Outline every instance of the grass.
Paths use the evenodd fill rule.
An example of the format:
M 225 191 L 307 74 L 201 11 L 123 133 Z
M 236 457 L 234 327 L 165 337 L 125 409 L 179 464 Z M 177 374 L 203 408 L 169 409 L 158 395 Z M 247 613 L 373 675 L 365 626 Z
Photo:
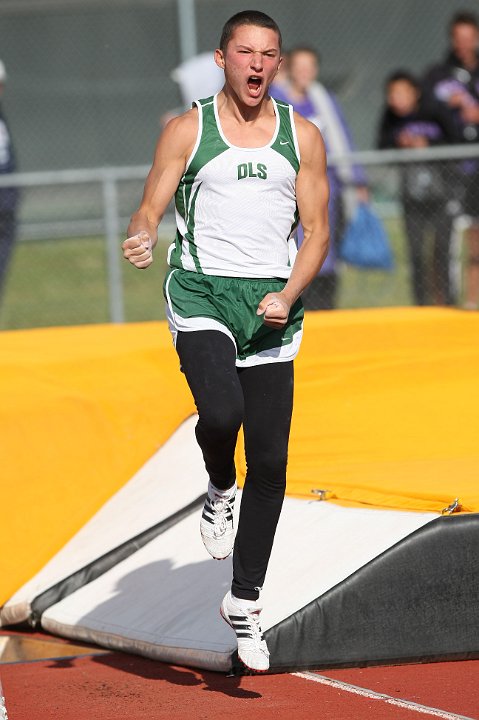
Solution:
M 102 238 L 81 238 L 34 241 L 18 243 L 11 266 L 0 311 L 0 329 L 10 329 L 109 322 L 109 311 L 105 244 Z M 124 290 L 125 316 L 128 321 L 158 320 L 164 318 L 162 284 L 166 268 L 166 247 L 168 243 L 163 242 L 158 254 L 162 259 L 146 270 L 140 272 L 122 260 L 121 264 Z
M 359 269 L 352 266 L 343 265 L 341 269 L 338 308 L 384 307 L 389 306 L 406 306 L 412 304 L 412 299 L 409 274 L 409 264 L 402 229 L 399 222 L 394 219 L 386 223 L 390 244 L 394 255 L 395 267 L 391 272 Z
M 0 309 L 0 329 L 30 328 L 43 326 L 109 322 L 106 252 L 104 239 L 96 238 L 61 239 L 21 242 L 17 244 Z M 342 266 L 338 304 L 339 308 L 352 308 L 411 304 L 409 270 L 401 227 L 397 221 L 389 221 L 388 231 L 396 262 L 395 271 L 389 272 L 359 270 L 346 266 Z M 166 249 L 170 241 L 162 238 L 156 251 L 156 261 L 147 271 L 138 271 L 122 260 L 122 271 L 124 291 L 125 315 L 127 321 L 141 321 L 164 319 L 162 284 L 166 269 Z

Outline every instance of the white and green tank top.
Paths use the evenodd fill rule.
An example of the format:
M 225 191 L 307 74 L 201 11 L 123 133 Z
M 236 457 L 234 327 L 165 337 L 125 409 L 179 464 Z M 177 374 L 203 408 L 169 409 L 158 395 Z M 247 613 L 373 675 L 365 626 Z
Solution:
M 300 162 L 300 156 L 292 109 L 288 104 L 272 99 L 276 117 L 276 127 L 271 141 L 261 148 L 243 148 L 232 145 L 223 134 L 217 108 L 217 96 L 195 101 L 198 110 L 199 122 L 197 140 L 175 195 L 177 233 L 168 253 L 169 266 L 208 275 L 232 277 L 267 278 L 271 277 L 288 278 L 291 271 L 290 252 L 291 238 L 298 221 L 295 185 Z

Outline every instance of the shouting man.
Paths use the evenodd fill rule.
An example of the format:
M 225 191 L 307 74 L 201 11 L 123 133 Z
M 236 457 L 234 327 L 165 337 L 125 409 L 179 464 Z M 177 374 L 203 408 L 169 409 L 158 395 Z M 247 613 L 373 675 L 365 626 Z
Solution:
M 261 632 L 259 599 L 284 498 L 288 445 L 293 399 L 293 361 L 301 343 L 303 311 L 300 295 L 321 268 L 328 249 L 328 187 L 323 139 L 315 125 L 296 114 L 288 104 L 273 100 L 267 93 L 281 63 L 281 33 L 275 21 L 259 11 L 243 11 L 226 22 L 214 60 L 225 73 L 225 86 L 216 96 L 196 101 L 192 109 L 170 121 L 160 137 L 139 210 L 133 214 L 123 246 L 125 259 L 140 269 L 152 263 L 158 225 L 173 195 L 176 207 L 177 234 L 168 254 L 169 271 L 164 284 L 168 320 L 179 359 L 199 412 L 196 435 L 209 477 L 208 493 L 199 527 L 206 550 L 217 560 L 233 554 L 233 581 L 219 611 L 237 634 L 239 659 L 251 670 L 264 671 L 269 668 L 269 653 Z M 247 471 L 236 538 L 233 525 L 233 508 L 236 491 L 234 452 L 240 425 L 244 431 Z M 293 235 L 300 216 L 305 236 L 293 263 Z

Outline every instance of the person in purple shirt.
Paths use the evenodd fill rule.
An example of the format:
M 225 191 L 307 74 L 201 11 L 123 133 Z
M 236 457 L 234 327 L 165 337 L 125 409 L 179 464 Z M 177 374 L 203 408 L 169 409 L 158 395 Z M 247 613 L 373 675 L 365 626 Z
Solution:
M 18 201 L 18 189 L 14 187 L 2 187 L 0 191 L 0 296 L 2 295 L 13 250 L 16 232 L 16 212 Z M 13 173 L 16 169 L 14 150 L 8 125 L 0 105 L 0 175 Z M 0 98 L 2 96 L 7 77 L 4 64 L 0 59 Z
M 277 99 L 290 103 L 297 112 L 317 125 L 323 136 L 327 153 L 340 155 L 355 150 L 351 135 L 342 111 L 335 97 L 317 80 L 319 69 L 319 55 L 314 49 L 307 47 L 296 47 L 287 54 L 288 77 L 280 82 L 275 82 L 270 88 L 270 95 Z M 356 187 L 352 203 L 348 203 L 346 214 L 352 214 L 353 206 L 359 201 L 368 202 L 367 180 L 363 169 L 353 165 L 342 165 L 337 167 L 329 166 L 328 173 L 330 188 L 329 213 L 330 233 L 331 240 L 329 253 L 318 276 L 314 279 L 301 298 L 306 309 L 331 309 L 335 306 L 338 286 L 337 271 L 337 250 L 344 217 L 343 197 L 347 188 Z M 302 228 L 299 224 L 297 238 L 299 246 L 302 240 Z
M 452 304 L 454 300 L 450 280 L 450 241 L 454 209 L 448 202 L 450 195 L 449 182 L 454 171 L 452 167 L 436 162 L 407 163 L 401 167 L 401 198 L 410 257 L 414 301 L 417 305 L 436 304 Z M 379 126 L 378 145 L 379 149 L 394 148 L 420 148 L 453 142 L 455 136 L 454 127 L 448 115 L 442 111 L 440 106 L 433 106 L 422 97 L 418 80 L 408 71 L 399 70 L 388 76 L 385 85 L 386 100 Z M 432 262 L 428 264 L 427 239 L 431 230 L 434 236 Z
M 449 47 L 443 60 L 430 68 L 422 82 L 424 94 L 436 101 L 436 105 L 449 116 L 455 127 L 456 134 L 455 143 L 479 143 L 479 20 L 475 13 L 468 11 L 459 11 L 452 16 L 449 25 Z M 460 191 L 457 195 L 461 202 L 463 211 L 470 219 L 471 224 L 466 234 L 466 241 L 468 252 L 467 264 L 465 270 L 465 289 L 464 308 L 476 311 L 479 307 L 479 165 L 476 158 L 460 162 Z

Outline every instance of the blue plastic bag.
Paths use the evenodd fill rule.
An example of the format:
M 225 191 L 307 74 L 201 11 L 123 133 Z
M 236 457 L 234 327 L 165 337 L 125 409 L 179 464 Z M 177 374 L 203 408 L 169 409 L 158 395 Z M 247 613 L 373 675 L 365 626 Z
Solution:
M 354 217 L 347 226 L 339 247 L 339 257 L 345 262 L 362 268 L 392 270 L 394 266 L 394 261 L 387 234 L 382 222 L 368 204 L 359 203 Z

